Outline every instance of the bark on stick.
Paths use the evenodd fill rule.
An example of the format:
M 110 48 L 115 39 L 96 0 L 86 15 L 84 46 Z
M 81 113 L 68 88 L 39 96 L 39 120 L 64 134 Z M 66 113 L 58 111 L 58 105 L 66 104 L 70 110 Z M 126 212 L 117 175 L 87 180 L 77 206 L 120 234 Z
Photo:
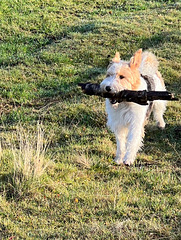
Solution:
M 113 93 L 111 92 L 102 91 L 100 87 L 100 84 L 86 83 L 79 83 L 78 85 L 81 87 L 83 92 L 88 95 L 93 95 L 100 96 L 104 98 L 109 98 L 112 104 L 119 103 L 124 101 L 129 102 L 133 102 L 142 105 L 148 105 L 148 101 L 161 100 L 173 101 L 177 101 L 178 99 L 174 97 L 175 96 L 171 93 L 167 91 L 145 91 L 147 90 L 139 91 L 125 90 L 118 92 Z

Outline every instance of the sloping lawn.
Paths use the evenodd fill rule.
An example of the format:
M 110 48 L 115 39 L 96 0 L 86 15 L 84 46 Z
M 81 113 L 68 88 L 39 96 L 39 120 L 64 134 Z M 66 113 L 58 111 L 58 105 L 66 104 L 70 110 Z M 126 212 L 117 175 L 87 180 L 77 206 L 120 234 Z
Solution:
M 159 69 L 165 80 L 167 89 L 181 99 L 181 36 L 180 32 L 181 6 L 180 1 L 102 0 L 43 0 L 1 0 L 0 5 L 0 191 L 0 239 L 129 239 L 181 239 L 180 216 L 181 203 L 180 199 L 181 135 L 181 101 L 169 103 L 165 115 L 166 127 L 164 131 L 157 129 L 152 118 L 147 126 L 143 150 L 138 154 L 136 162 L 132 167 L 116 166 L 113 162 L 116 146 L 114 135 L 107 129 L 104 99 L 84 95 L 76 84 L 80 82 L 100 82 L 105 78 L 106 68 L 116 51 L 119 51 L 122 59 L 128 60 L 138 48 L 151 50 L 157 57 L 160 63 Z

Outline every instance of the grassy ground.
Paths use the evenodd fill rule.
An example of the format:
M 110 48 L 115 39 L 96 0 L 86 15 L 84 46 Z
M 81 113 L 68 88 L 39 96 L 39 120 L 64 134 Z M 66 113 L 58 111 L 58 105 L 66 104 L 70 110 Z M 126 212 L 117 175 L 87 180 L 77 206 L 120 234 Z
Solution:
M 101 82 L 105 75 L 106 67 L 116 51 L 119 51 L 122 59 L 128 59 L 139 48 L 148 49 L 155 53 L 160 63 L 160 70 L 165 80 L 167 89 L 176 93 L 180 97 L 181 48 L 180 27 L 180 1 L 168 1 L 82 0 L 16 0 L 1 0 L 0 7 L 0 129 L 1 136 L 0 155 L 0 239 L 180 239 L 180 172 L 181 150 L 181 110 L 180 101 L 169 103 L 165 117 L 167 125 L 164 131 L 158 130 L 151 119 L 147 127 L 143 151 L 138 154 L 135 165 L 129 168 L 115 166 L 112 161 L 115 154 L 115 140 L 113 135 L 106 127 L 106 118 L 103 99 L 84 96 L 77 86 L 77 82 Z

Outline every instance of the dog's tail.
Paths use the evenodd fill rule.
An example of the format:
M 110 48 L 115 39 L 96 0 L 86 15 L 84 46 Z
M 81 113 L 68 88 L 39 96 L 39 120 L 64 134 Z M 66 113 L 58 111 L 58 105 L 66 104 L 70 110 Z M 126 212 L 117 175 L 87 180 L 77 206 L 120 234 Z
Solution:
M 151 77 L 158 72 L 158 66 L 159 64 L 157 60 L 155 55 L 150 52 L 148 52 L 146 51 L 142 53 L 142 59 L 141 64 L 139 68 L 140 74 L 145 75 Z

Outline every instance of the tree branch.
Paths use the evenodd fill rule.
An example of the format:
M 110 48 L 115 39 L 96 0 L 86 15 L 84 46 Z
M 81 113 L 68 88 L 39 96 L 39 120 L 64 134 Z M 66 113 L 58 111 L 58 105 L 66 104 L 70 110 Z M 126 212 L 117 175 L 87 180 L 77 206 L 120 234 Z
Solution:
M 142 105 L 148 105 L 148 101 L 160 100 L 177 101 L 178 99 L 179 98 L 175 98 L 173 94 L 167 91 L 145 91 L 147 90 L 139 91 L 125 90 L 118 92 L 113 93 L 104 91 L 101 90 L 100 85 L 101 84 L 85 83 L 79 83 L 78 85 L 81 87 L 83 92 L 88 95 L 93 95 L 100 96 L 104 98 L 109 98 L 112 104 L 119 103 L 124 101 L 129 102 L 133 102 Z

